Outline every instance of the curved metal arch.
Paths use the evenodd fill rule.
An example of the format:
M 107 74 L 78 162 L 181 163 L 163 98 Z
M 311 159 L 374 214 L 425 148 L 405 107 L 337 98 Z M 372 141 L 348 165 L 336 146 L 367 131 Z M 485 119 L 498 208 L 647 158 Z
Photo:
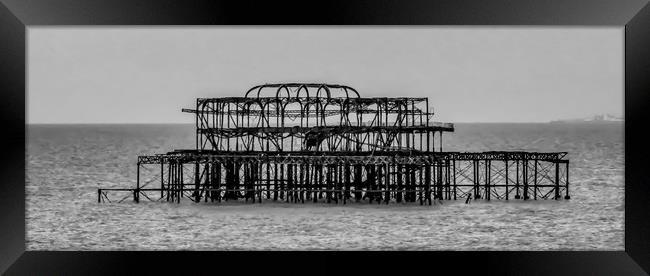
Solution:
M 249 94 L 255 90 L 257 90 L 257 94 L 256 97 L 259 98 L 260 96 L 261 90 L 266 87 L 267 87 L 268 84 L 263 84 L 265 85 L 257 85 L 251 88 L 246 92 L 244 97 L 247 98 L 249 97 Z
M 279 100 L 277 99 L 271 99 L 273 100 L 263 101 L 260 100 L 260 102 L 262 110 L 266 110 L 264 109 L 268 107 L 266 106 L 271 106 L 271 104 L 276 102 Z
M 324 107 L 321 101 L 316 101 L 315 106 L 316 104 L 316 115 L 322 115 L 324 118 L 325 111 Z M 316 121 L 318 122 L 318 120 Z M 318 123 L 317 124 L 318 127 Z
M 286 85 L 282 85 L 277 89 L 276 94 L 276 98 L 279 99 L 280 97 L 280 92 L 283 88 L 285 89 L 287 93 L 287 97 L 286 98 L 287 100 L 291 99 L 291 90 Z
M 319 98 L 320 96 L 321 89 L 324 89 L 326 93 L 328 101 L 329 100 L 331 99 L 331 93 L 329 89 L 326 85 L 320 85 L 316 92 L 316 97 Z
M 263 88 L 261 85 L 257 90 L 257 96 L 255 96 L 259 99 L 261 91 Z
M 346 93 L 347 94 L 348 92 L 347 91 L 348 89 L 352 91 L 356 94 L 357 98 L 360 98 L 360 95 L 357 90 L 351 87 L 347 86 L 342 86 L 342 87 Z
M 252 105 L 256 105 L 260 107 L 260 113 L 259 117 L 261 121 L 265 116 L 264 113 L 264 106 L 265 106 L 259 98 L 258 99 L 254 99 L 246 103 L 248 111 L 250 114 L 251 107 Z
M 282 113 L 284 113 L 286 109 L 286 106 L 292 103 L 291 101 L 282 101 L 281 103 L 282 109 Z
M 301 87 L 310 88 L 317 88 L 326 87 L 331 90 L 332 89 L 342 89 L 346 93 L 346 97 L 349 97 L 349 91 L 351 91 L 355 94 L 357 98 L 360 98 L 360 95 L 357 90 L 349 86 L 336 84 L 318 83 L 269 83 L 261 85 L 257 85 L 251 88 L 245 93 L 245 97 L 249 97 L 250 93 L 257 90 L 257 95 L 258 99 L 263 89 L 268 88 L 291 87 L 302 89 Z
M 262 124 L 264 125 L 264 118 L 266 118 L 267 124 L 267 126 L 270 126 L 270 118 L 268 117 L 266 112 L 268 108 L 268 112 L 270 115 L 270 108 L 272 101 L 265 101 L 259 100 L 261 107 L 261 113 L 260 120 L 262 120 Z
M 327 121 L 325 119 L 326 117 L 327 107 L 331 105 L 332 106 L 336 105 L 335 104 L 329 101 L 328 101 L 323 105 L 321 115 L 323 122 L 323 126 L 327 126 Z
M 276 107 L 276 112 L 279 116 L 280 111 L 277 107 L 281 105 L 282 105 L 283 102 L 282 99 L 278 98 L 271 98 L 267 101 L 267 105 L 271 106 L 271 104 L 274 104 Z
M 303 88 L 305 89 L 306 98 L 308 101 L 310 97 L 309 93 L 309 89 L 307 85 L 303 84 L 301 85 L 300 85 L 296 91 L 296 98 L 299 99 L 300 99 L 300 93 Z
M 257 104 L 257 105 L 261 105 L 260 101 L 259 99 L 250 98 L 246 99 L 242 102 L 242 103 L 245 108 L 250 109 L 250 105 Z
M 283 113 L 285 112 L 288 105 L 294 104 L 298 104 L 300 107 L 300 111 L 301 115 L 300 117 L 301 123 L 300 121 L 301 126 L 303 124 L 304 114 L 304 107 L 302 101 L 300 100 L 301 99 L 297 97 L 296 96 L 295 101 L 287 101 L 283 103 L 282 107 L 282 111 Z
M 259 89 L 260 89 L 261 91 L 262 85 L 258 85 L 256 86 L 255 86 L 251 88 L 245 93 L 245 97 L 247 98 L 250 92 L 251 92 L 256 89 Z M 259 90 L 258 91 L 257 95 L 259 98 Z
M 323 102 L 317 98 L 313 98 L 309 100 L 304 100 L 306 101 L 300 103 L 303 103 L 305 107 L 315 106 L 316 107 L 322 108 L 323 106 Z

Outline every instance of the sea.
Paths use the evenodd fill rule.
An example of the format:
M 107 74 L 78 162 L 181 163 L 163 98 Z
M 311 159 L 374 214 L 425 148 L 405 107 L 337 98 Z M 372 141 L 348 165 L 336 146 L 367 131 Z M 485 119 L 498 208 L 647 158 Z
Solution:
M 457 123 L 455 133 L 445 134 L 443 148 L 450 151 L 524 150 L 529 151 L 567 151 L 570 164 L 570 200 L 506 201 L 444 201 L 430 206 L 417 203 L 380 205 L 363 203 L 348 204 L 263 202 L 254 204 L 242 202 L 202 203 L 133 202 L 130 198 L 122 202 L 97 203 L 97 188 L 130 188 L 135 185 L 137 156 L 194 147 L 194 125 L 27 125 L 26 180 L 26 250 L 461 250 L 624 250 L 624 130 L 622 122 L 604 123 Z M 114 199 L 123 199 L 123 194 L 110 195 Z

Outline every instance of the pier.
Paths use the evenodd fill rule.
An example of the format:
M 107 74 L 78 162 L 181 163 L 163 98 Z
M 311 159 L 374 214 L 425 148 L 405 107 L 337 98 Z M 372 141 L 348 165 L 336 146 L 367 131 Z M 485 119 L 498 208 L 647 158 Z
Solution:
M 195 116 L 195 148 L 175 150 L 167 153 L 141 156 L 137 160 L 137 179 L 133 188 L 100 188 L 97 192 L 97 202 L 122 201 L 131 198 L 136 202 L 143 200 L 174 202 L 189 200 L 196 202 L 217 202 L 241 199 L 248 202 L 281 201 L 298 203 L 317 202 L 344 204 L 351 202 L 365 202 L 379 204 L 412 202 L 431 205 L 434 201 L 459 199 L 508 200 L 569 199 L 569 163 L 566 152 L 531 152 L 513 151 L 457 152 L 443 151 L 443 133 L 454 131 L 454 124 L 432 121 L 434 114 L 427 98 L 389 97 L 362 98 L 355 89 L 342 85 L 303 83 L 261 84 L 248 90 L 243 97 L 198 98 L 194 109 L 181 109 Z

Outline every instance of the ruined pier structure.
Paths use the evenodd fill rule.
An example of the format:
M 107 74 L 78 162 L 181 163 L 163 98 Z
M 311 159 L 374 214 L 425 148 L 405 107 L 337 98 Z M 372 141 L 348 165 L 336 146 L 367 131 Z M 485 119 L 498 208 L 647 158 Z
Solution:
M 564 152 L 523 152 L 519 151 L 451 152 L 443 150 L 443 133 L 455 131 L 453 124 L 432 122 L 433 113 L 427 98 L 387 97 L 364 98 L 353 88 L 341 85 L 301 83 L 261 84 L 248 90 L 243 97 L 198 98 L 194 109 L 181 110 L 195 115 L 196 145 L 194 149 L 138 157 L 136 188 L 98 190 L 98 202 L 110 201 L 109 192 L 129 192 L 135 202 L 143 200 L 179 202 L 184 198 L 199 202 L 245 199 L 252 202 L 272 201 L 345 203 L 351 201 L 366 201 L 371 203 L 410 202 L 429 204 L 436 200 L 467 199 L 569 199 L 569 163 Z

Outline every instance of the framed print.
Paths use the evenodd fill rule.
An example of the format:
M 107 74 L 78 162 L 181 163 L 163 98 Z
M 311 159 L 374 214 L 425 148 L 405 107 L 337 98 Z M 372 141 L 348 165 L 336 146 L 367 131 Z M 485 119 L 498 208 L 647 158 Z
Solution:
M 58 5 L 36 2 L 4 1 L 1 11 L 2 61 L 6 141 L 2 194 L 2 269 L 8 274 L 218 273 L 227 267 L 265 271 L 280 267 L 298 271 L 320 268 L 367 271 L 409 267 L 436 271 L 442 267 L 462 267 L 461 272 L 502 274 L 641 275 L 650 270 L 645 175 L 645 118 L 650 10 L 644 1 L 609 3 L 595 1 L 507 2 L 322 2 L 310 7 L 286 3 L 153 3 L 60 1 Z

